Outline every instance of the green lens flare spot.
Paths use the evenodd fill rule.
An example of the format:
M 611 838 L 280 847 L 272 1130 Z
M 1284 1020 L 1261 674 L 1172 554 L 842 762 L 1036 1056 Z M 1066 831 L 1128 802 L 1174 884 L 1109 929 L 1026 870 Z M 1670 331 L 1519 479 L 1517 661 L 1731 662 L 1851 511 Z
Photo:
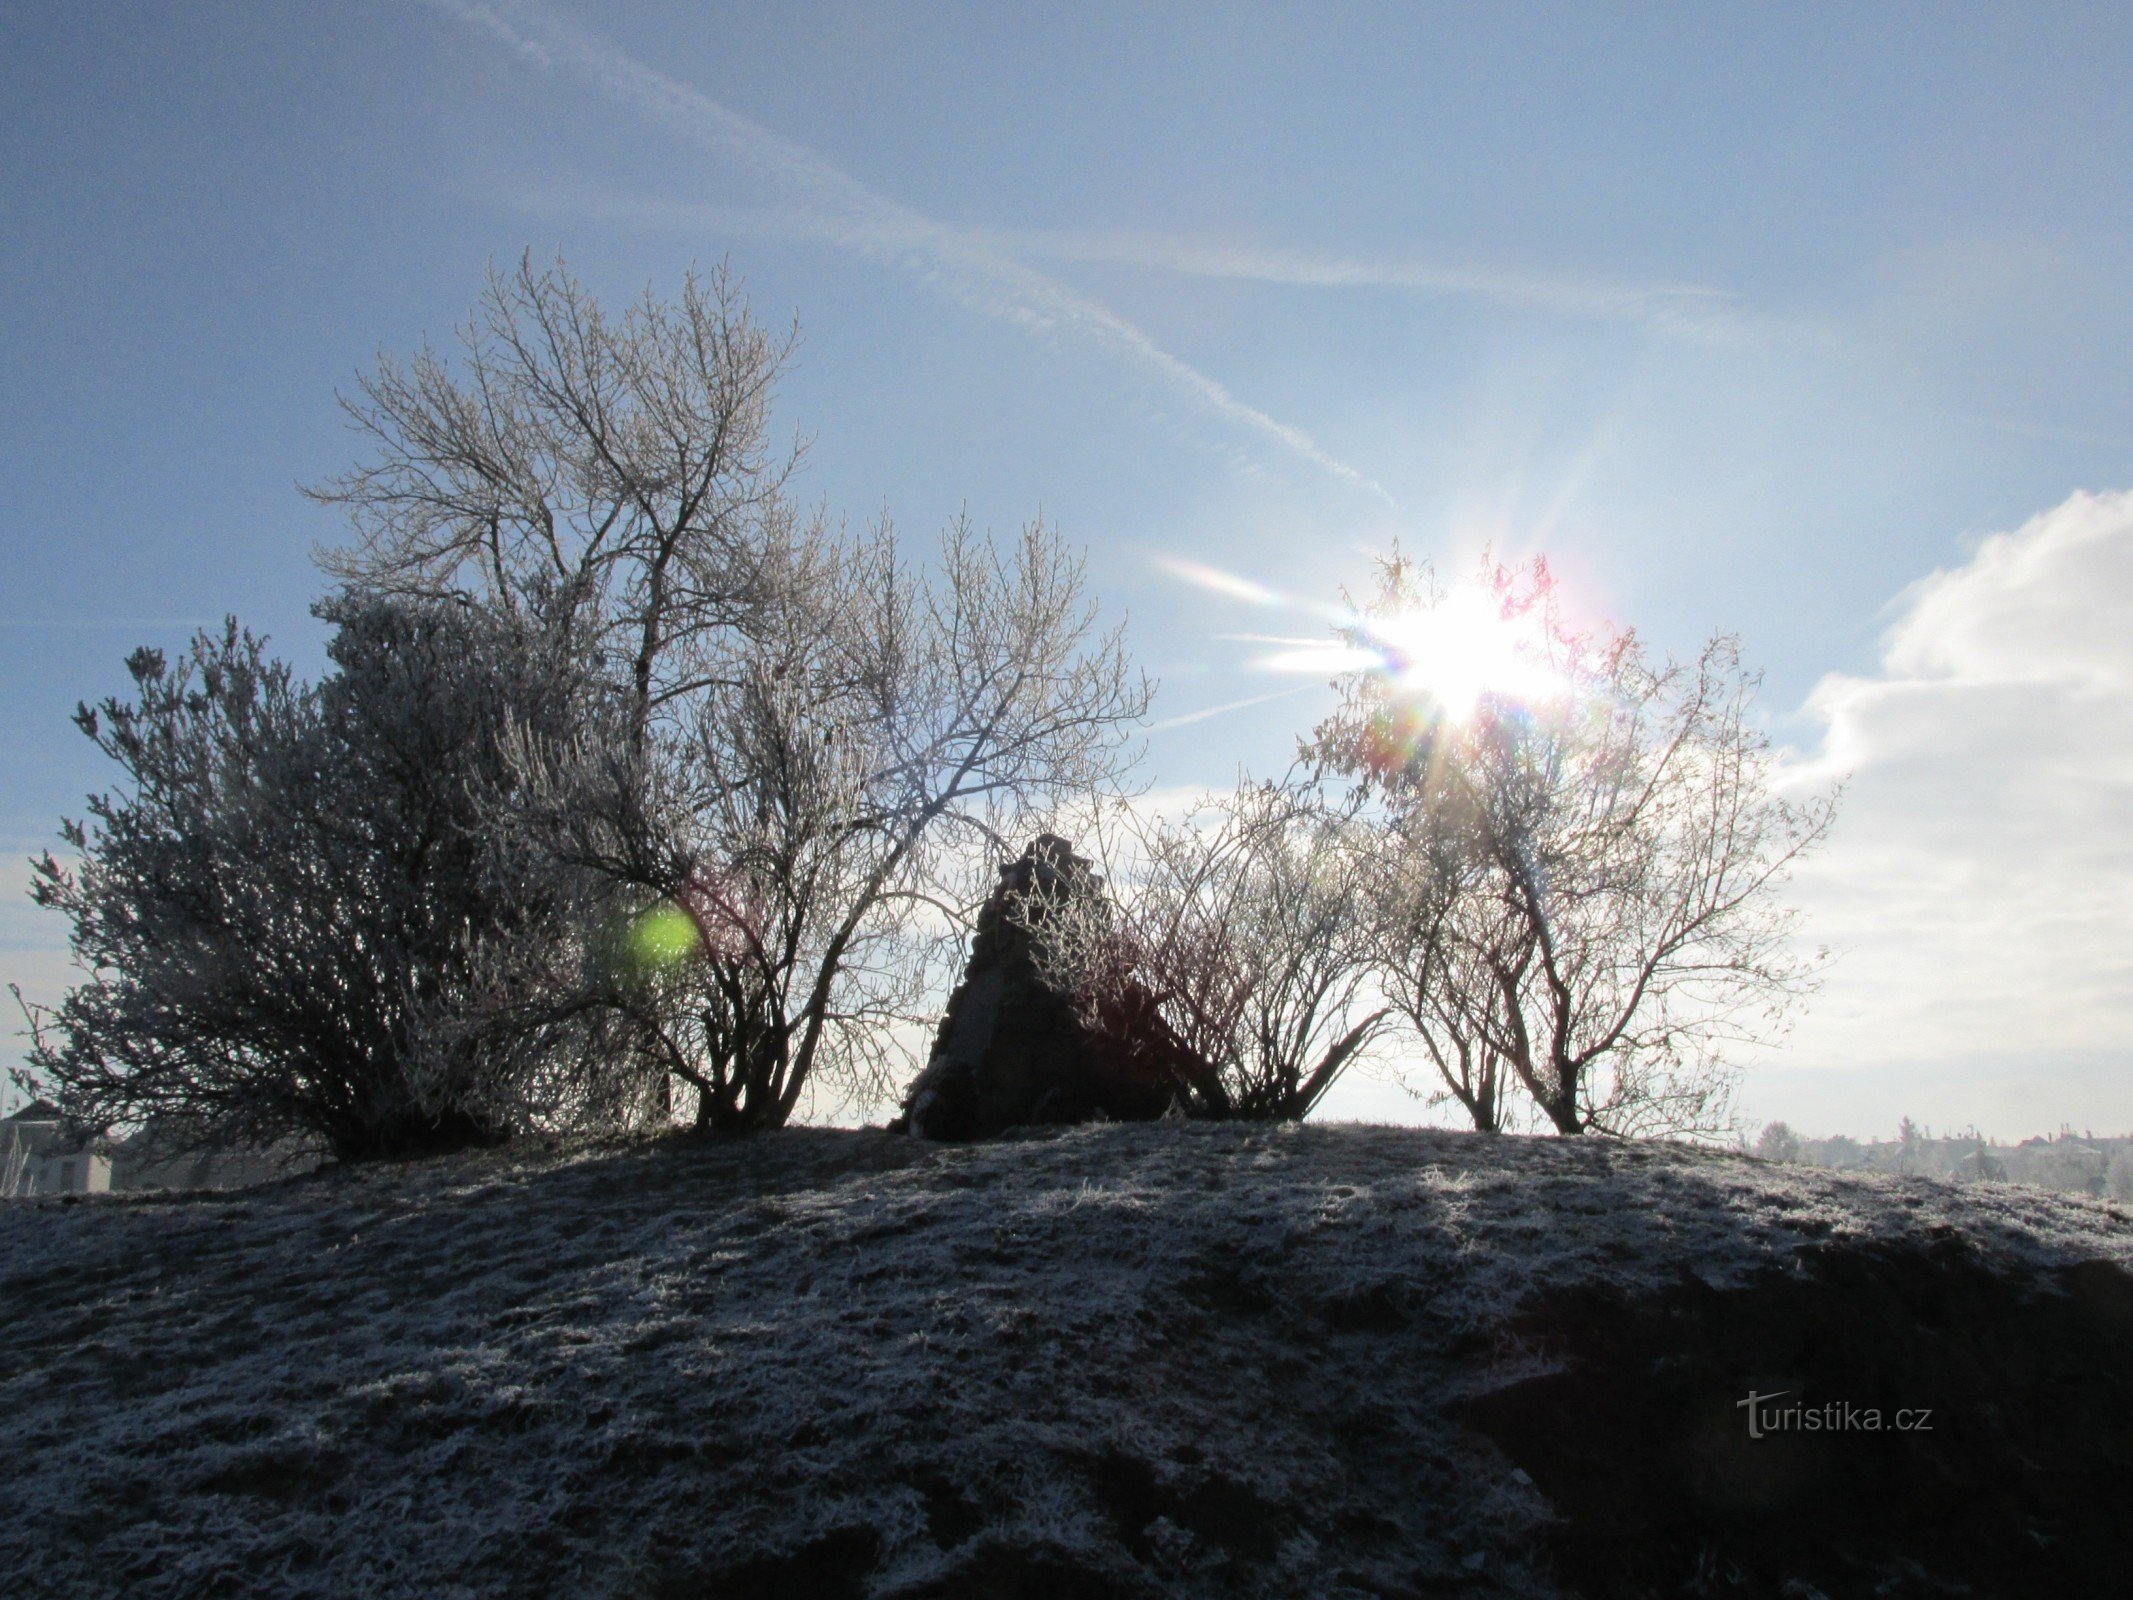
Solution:
M 698 949 L 700 938 L 693 920 L 681 909 L 671 903 L 662 903 L 637 916 L 631 927 L 630 946 L 633 956 L 644 965 L 659 968 L 671 966 L 685 959 Z

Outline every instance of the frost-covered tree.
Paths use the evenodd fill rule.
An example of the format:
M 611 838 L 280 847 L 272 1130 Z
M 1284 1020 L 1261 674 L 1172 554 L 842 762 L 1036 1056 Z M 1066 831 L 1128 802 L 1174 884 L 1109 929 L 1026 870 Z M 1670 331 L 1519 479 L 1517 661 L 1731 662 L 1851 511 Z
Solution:
M 788 574 L 763 571 L 800 451 L 770 445 L 770 406 L 795 336 L 775 336 L 758 323 L 727 272 L 688 276 L 673 303 L 647 295 L 615 317 L 562 264 L 537 272 L 528 256 L 511 273 L 493 273 L 477 310 L 460 332 L 457 360 L 425 347 L 405 362 L 383 357 L 342 406 L 371 451 L 368 462 L 307 492 L 349 512 L 356 542 L 321 554 L 329 572 L 371 589 L 430 597 L 461 596 L 510 619 L 541 611 L 594 653 L 625 695 L 622 728 L 639 744 L 662 714 L 704 687 L 704 653 Z
M 1868 1149 L 1853 1137 L 1839 1134 L 1822 1140 L 1803 1141 L 1803 1159 L 1811 1164 L 1842 1170 L 1848 1170 L 1870 1166 L 1871 1159 Z
M 68 917 L 82 983 L 39 1018 L 34 1067 L 71 1117 L 96 1128 L 153 1122 L 204 1143 L 265 1143 L 290 1137 L 352 1159 L 492 1142 L 528 1118 L 569 1116 L 585 1084 L 536 1084 L 499 1066 L 511 1050 L 480 1018 L 504 965 L 552 961 L 576 924 L 571 881 L 528 858 L 483 820 L 513 781 L 507 744 L 528 729 L 567 730 L 583 687 L 571 658 L 448 602 L 342 595 L 319 609 L 335 626 L 328 677 L 307 687 L 233 621 L 173 664 L 147 648 L 129 659 L 135 697 L 80 709 L 79 726 L 124 773 L 120 787 L 89 799 L 87 820 L 63 824 L 70 862 L 48 853 L 35 867 L 34 898 Z
M 1006 554 L 959 522 L 927 563 L 910 561 L 887 527 L 853 539 L 795 523 L 762 565 L 775 575 L 750 622 L 703 652 L 704 678 L 648 754 L 597 736 L 532 755 L 544 803 L 538 827 L 560 860 L 598 874 L 635 916 L 635 978 L 610 987 L 607 1002 L 630 1017 L 651 1057 L 681 1085 L 699 1127 L 742 1130 L 783 1124 L 813 1089 L 875 1102 L 890 1092 L 897 1024 L 916 1024 L 972 881 L 1026 815 L 1108 790 L 1124 766 L 1126 734 L 1148 705 L 1148 689 L 1084 596 L 1082 563 L 1054 534 L 1033 525 Z
M 1365 665 L 1343 678 L 1343 703 L 1307 748 L 1327 773 L 1346 778 L 1377 823 L 1372 836 L 1390 882 L 1378 928 L 1387 985 L 1454 1093 L 1485 1127 L 1505 1068 L 1557 1131 L 1717 1131 L 1726 1126 L 1724 1044 L 1769 1035 L 1810 978 L 1779 891 L 1790 869 L 1828 830 L 1832 802 L 1793 803 L 1773 793 L 1773 752 L 1747 715 L 1756 682 L 1724 635 L 1687 663 L 1657 660 L 1632 633 L 1578 634 L 1563 622 L 1545 565 L 1517 572 L 1490 563 L 1453 606 L 1424 567 L 1393 557 L 1356 638 Z
M 1442 825 L 1442 820 L 1379 810 L 1359 817 L 1354 826 L 1370 889 L 1359 903 L 1361 926 L 1367 931 L 1373 979 L 1436 1074 L 1437 1087 L 1430 1104 L 1456 1103 L 1480 1133 L 1503 1132 L 1515 1114 L 1518 1080 L 1511 1060 L 1498 1037 L 1471 1024 L 1471 996 L 1489 991 L 1491 930 L 1501 939 L 1507 908 L 1489 906 L 1485 888 L 1490 866 L 1460 829 Z
M 1908 1175 L 1919 1170 L 1925 1148 L 1931 1135 L 1906 1114 L 1900 1121 L 1897 1142 L 1897 1171 Z
M 1035 942 L 1049 980 L 1075 998 L 1086 1021 L 1094 1028 L 1159 1026 L 1213 1072 L 1196 1083 L 1186 1109 L 1198 1115 L 1290 1119 L 1304 1118 L 1376 1034 L 1389 1013 L 1372 992 L 1364 897 L 1367 861 L 1349 819 L 1324 811 L 1307 785 L 1245 781 L 1230 795 L 1206 799 L 1184 818 L 1146 817 L 1124 807 L 1092 844 L 1103 856 L 1112 893 L 1045 906 Z
M 856 539 L 796 510 L 786 490 L 798 453 L 769 447 L 769 402 L 792 341 L 765 334 L 723 272 L 609 317 L 570 273 L 525 262 L 492 279 L 455 357 L 382 358 L 345 406 L 370 459 L 311 493 L 349 511 L 355 541 L 321 558 L 356 591 L 439 635 L 456 618 L 470 671 L 507 667 L 451 721 L 378 722 L 384 737 L 449 735 L 423 762 L 384 761 L 329 715 L 354 669 L 304 691 L 234 631 L 173 674 L 142 658 L 139 707 L 110 708 L 99 740 L 129 768 L 137 794 L 104 804 L 79 878 L 52 863 L 44 893 L 76 913 L 78 941 L 101 975 L 58 1015 L 51 1068 L 122 1116 L 156 1083 L 211 1100 L 217 1127 L 238 1135 L 302 1125 L 343 1153 L 466 1141 L 600 1105 L 615 1113 L 649 1081 L 656 1115 L 672 1114 L 677 1084 L 703 1126 L 746 1129 L 783 1123 L 817 1084 L 865 1095 L 884 1089 L 893 1025 L 913 1018 L 969 862 L 990 853 L 1004 819 L 1109 786 L 1149 692 L 1084 598 L 1080 559 L 1035 527 L 1005 556 L 959 525 L 931 561 L 910 561 L 886 528 Z M 104 836 L 141 831 L 202 881 L 164 903 L 158 878 L 106 868 Z M 148 1014 L 179 1018 L 181 1072 L 158 1077 L 128 1039 L 169 1047 Z M 135 937 L 131 894 L 162 918 L 153 938 Z M 155 1007 L 190 982 L 185 1006 Z M 559 673 L 569 692 L 537 698 Z

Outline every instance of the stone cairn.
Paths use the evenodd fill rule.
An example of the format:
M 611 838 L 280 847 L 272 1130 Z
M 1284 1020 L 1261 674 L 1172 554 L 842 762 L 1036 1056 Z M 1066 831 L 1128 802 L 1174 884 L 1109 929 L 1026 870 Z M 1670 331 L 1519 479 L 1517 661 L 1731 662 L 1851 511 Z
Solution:
M 965 972 L 943 1018 L 927 1065 L 913 1083 L 892 1129 L 933 1140 L 964 1141 L 992 1137 L 1013 1126 L 1104 1120 L 1154 1120 L 1173 1110 L 1206 1110 L 1224 1104 L 1218 1077 L 1159 1017 L 1153 997 L 1129 983 L 1091 1007 L 1052 985 L 1033 948 L 1051 908 L 1088 895 L 1103 895 L 1102 880 L 1064 838 L 1047 833 L 1032 841 L 1019 859 L 1001 867 L 999 881 L 980 913 Z

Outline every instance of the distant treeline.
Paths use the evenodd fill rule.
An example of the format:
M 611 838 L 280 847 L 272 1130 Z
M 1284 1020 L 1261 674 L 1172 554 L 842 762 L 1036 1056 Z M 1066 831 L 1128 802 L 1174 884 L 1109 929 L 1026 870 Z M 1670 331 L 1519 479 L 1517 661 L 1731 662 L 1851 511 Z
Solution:
M 1837 1170 L 1882 1172 L 1966 1181 L 2005 1181 L 2122 1200 L 2133 1200 L 2133 1136 L 2099 1136 L 2064 1128 L 2056 1135 L 2034 1137 L 2013 1145 L 1998 1144 L 1974 1128 L 1938 1138 L 1906 1117 L 1895 1139 L 1862 1142 L 1842 1134 L 1819 1140 L 1801 1136 L 1781 1121 L 1768 1124 L 1752 1146 L 1757 1155 Z

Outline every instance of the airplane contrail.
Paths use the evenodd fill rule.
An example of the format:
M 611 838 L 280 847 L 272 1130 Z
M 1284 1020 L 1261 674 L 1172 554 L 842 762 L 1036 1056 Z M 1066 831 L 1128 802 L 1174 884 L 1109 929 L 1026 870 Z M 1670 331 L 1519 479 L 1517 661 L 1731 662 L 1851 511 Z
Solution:
M 1376 289 L 1422 298 L 1473 299 L 1588 320 L 1633 322 L 1659 334 L 1705 343 L 1736 344 L 1808 330 L 1755 311 L 1731 291 L 1683 282 L 1637 282 L 1546 272 L 1454 265 L 1416 254 L 1381 255 L 1305 250 L 1141 231 L 1023 230 L 938 224 L 967 245 L 1010 257 L 1136 267 L 1182 275 L 1331 290 Z M 632 226 L 683 231 L 719 228 L 781 238 L 822 235 L 822 225 L 795 211 L 711 204 L 608 193 L 538 191 L 520 195 L 520 203 L 534 212 L 588 215 Z
M 1635 322 L 1664 333 L 1713 342 L 1738 342 L 1765 330 L 1766 320 L 1749 314 L 1737 294 L 1685 282 L 1636 283 L 1509 269 L 1456 266 L 1418 256 L 1349 254 L 1206 241 L 1158 233 L 1063 230 L 989 230 L 978 236 L 1019 254 L 1046 259 L 1146 267 L 1187 275 L 1320 288 L 1377 288 L 1423 296 L 1482 299 L 1584 318 Z
M 1314 684 L 1306 684 L 1214 706 L 1162 720 L 1149 725 L 1146 731 L 1152 733 L 1170 730 L 1301 693 L 1318 686 Z
M 1194 402 L 1200 409 L 1390 504 L 1391 496 L 1377 483 L 1325 451 L 1308 434 L 1236 398 L 1223 384 L 1159 347 L 1144 331 L 1099 301 L 1016 259 L 972 232 L 937 221 L 861 183 L 814 153 L 645 64 L 535 0 L 425 0 L 433 9 L 491 34 L 530 62 L 546 70 L 568 70 L 727 161 L 762 173 L 801 203 L 810 232 L 858 256 L 896 266 L 976 311 L 1023 326 L 1034 334 L 1077 338 L 1148 374 Z

